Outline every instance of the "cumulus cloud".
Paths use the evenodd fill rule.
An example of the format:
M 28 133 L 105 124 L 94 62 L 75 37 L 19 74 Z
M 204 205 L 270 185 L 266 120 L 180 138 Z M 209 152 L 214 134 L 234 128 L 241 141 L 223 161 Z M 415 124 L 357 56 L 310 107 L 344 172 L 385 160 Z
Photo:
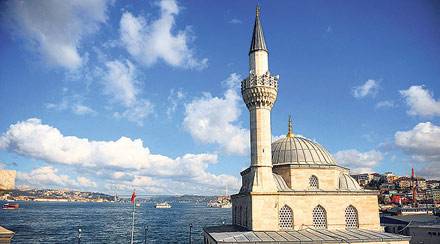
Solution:
M 249 130 L 242 128 L 238 122 L 242 109 L 241 97 L 238 93 L 238 85 L 241 79 L 238 74 L 232 73 L 223 83 L 228 87 L 223 97 L 213 97 L 210 93 L 205 93 L 202 97 L 194 99 L 189 103 L 185 105 L 185 117 L 183 123 L 186 130 L 198 141 L 204 143 L 212 143 L 220 145 L 227 153 L 236 154 L 244 154 L 248 152 L 249 148 Z
M 433 124 L 430 122 L 423 122 L 425 123 L 420 123 L 410 130 L 406 131 L 400 131 L 396 132 L 394 137 L 396 146 L 401 149 L 410 156 L 416 162 L 421 163 L 422 169 L 420 173 L 426 176 L 431 176 L 440 177 L 440 126 Z
M 65 188 L 87 188 L 87 189 L 96 187 L 96 183 L 93 181 L 85 177 L 78 177 L 75 179 L 73 179 L 67 175 L 63 174 L 59 174 L 58 169 L 51 166 L 45 166 L 35 169 L 28 173 L 18 172 L 17 179 L 21 185 L 37 187 Z
M 235 177 L 227 175 L 216 175 L 207 171 L 208 165 L 218 163 L 217 154 L 187 154 L 174 158 L 151 153 L 148 147 L 144 147 L 142 140 L 123 137 L 115 141 L 95 141 L 74 136 L 65 136 L 58 129 L 43 123 L 38 119 L 32 118 L 12 125 L 0 138 L 0 150 L 5 150 L 51 163 L 69 165 L 76 168 L 91 170 L 106 170 L 114 173 L 108 179 L 121 179 L 126 186 L 134 183 L 131 179 L 136 179 L 136 176 L 152 177 L 155 181 L 164 178 L 174 184 L 178 182 L 188 182 L 192 184 L 201 184 L 215 188 L 222 187 L 226 184 L 233 188 L 238 188 L 239 182 Z M 40 170 L 23 176 L 27 179 L 37 178 L 42 182 L 61 185 L 65 184 L 94 185 L 83 179 L 73 180 L 65 176 L 54 177 L 55 181 L 49 181 L 51 177 L 44 179 Z M 52 168 L 43 168 L 50 173 L 56 174 L 56 169 Z
M 406 112 L 410 115 L 417 116 L 417 115 L 422 116 L 440 116 L 440 101 L 434 99 L 433 93 L 431 92 L 423 86 L 412 86 L 406 90 L 399 91 L 405 100 L 410 109 Z
M 180 10 L 178 4 L 173 0 L 163 0 L 158 3 L 160 10 L 160 15 L 158 19 L 148 21 L 141 16 L 135 16 L 131 13 L 127 11 L 122 15 L 120 22 L 120 38 L 123 45 L 134 58 L 145 65 L 150 66 L 161 60 L 170 65 L 176 67 L 202 69 L 207 66 L 207 59 L 200 60 L 194 57 L 194 51 L 189 47 L 189 43 L 192 38 L 189 28 L 175 32 L 175 19 Z
M 106 13 L 109 1 L 104 0 L 88 1 L 65 1 L 50 0 L 46 1 L 10 1 L 7 5 L 7 17 L 17 26 L 14 30 L 19 32 L 28 42 L 32 48 L 38 51 L 49 64 L 62 67 L 69 70 L 74 70 L 81 66 L 85 61 L 86 54 L 81 52 L 83 39 L 97 31 L 101 24 L 105 23 L 107 19 Z
M 365 152 L 361 152 L 355 149 L 350 149 L 348 150 L 344 150 L 336 152 L 334 156 L 337 162 L 341 165 L 349 168 L 352 173 L 360 173 L 373 172 L 373 168 L 383 160 L 383 156 L 381 152 L 374 150 L 367 151 Z
M 363 98 L 370 95 L 370 96 L 374 96 L 377 92 L 379 88 L 379 82 L 375 80 L 371 79 L 369 79 L 362 85 L 354 87 L 352 91 L 352 95 L 356 98 Z

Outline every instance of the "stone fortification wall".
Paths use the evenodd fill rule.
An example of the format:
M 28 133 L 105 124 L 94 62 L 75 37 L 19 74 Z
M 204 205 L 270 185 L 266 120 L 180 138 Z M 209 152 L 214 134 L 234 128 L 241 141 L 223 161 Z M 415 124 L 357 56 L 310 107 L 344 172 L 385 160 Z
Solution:
M 15 188 L 16 170 L 0 170 L 0 190 L 10 190 L 15 189 Z

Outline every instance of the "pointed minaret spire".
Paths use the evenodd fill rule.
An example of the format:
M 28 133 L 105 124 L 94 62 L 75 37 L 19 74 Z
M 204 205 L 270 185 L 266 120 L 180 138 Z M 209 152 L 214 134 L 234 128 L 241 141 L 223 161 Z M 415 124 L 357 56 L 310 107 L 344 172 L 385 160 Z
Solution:
M 258 50 L 263 50 L 267 52 L 268 52 L 267 48 L 266 47 L 264 36 L 262 28 L 260 21 L 260 8 L 257 4 L 256 11 L 256 15 L 254 27 L 252 36 L 252 40 L 249 53 L 251 53 Z
M 286 136 L 286 137 L 290 138 L 294 137 L 292 126 L 292 122 L 291 117 L 289 114 L 288 125 L 288 132 Z

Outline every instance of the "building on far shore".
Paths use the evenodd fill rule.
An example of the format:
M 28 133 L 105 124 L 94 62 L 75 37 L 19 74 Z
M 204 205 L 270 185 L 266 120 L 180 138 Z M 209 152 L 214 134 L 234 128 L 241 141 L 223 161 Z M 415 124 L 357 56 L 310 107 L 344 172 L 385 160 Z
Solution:
M 242 184 L 239 193 L 231 196 L 232 204 L 232 225 L 223 225 L 204 228 L 204 244 L 231 243 L 299 243 L 367 243 L 408 244 L 410 237 L 394 234 L 384 233 L 379 220 L 378 192 L 364 189 L 351 177 L 349 169 L 338 165 L 335 159 L 323 146 L 312 140 L 294 134 L 290 117 L 286 136 L 272 143 L 271 120 L 271 110 L 277 98 L 279 77 L 272 75 L 269 71 L 268 53 L 260 20 L 259 8 L 257 7 L 256 16 L 249 56 L 249 77 L 242 81 L 241 88 L 243 99 L 250 113 L 250 128 L 251 162 L 249 167 L 241 172 Z M 295 91 L 296 97 L 311 91 Z M 378 176 L 373 174 L 373 179 Z
M 0 170 L 0 190 L 11 190 L 15 189 L 15 188 L 16 170 Z

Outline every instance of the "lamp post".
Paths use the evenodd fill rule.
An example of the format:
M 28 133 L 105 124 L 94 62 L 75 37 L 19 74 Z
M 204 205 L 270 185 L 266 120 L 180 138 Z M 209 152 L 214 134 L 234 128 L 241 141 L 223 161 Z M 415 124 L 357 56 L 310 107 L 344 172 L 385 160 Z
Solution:
M 144 229 L 144 244 L 148 243 L 147 242 L 147 234 L 148 226 L 145 226 Z
M 82 243 L 81 242 L 81 235 L 82 231 L 80 227 L 78 230 L 78 244 Z
M 189 244 L 192 244 L 192 226 L 193 228 L 192 222 L 189 226 Z

